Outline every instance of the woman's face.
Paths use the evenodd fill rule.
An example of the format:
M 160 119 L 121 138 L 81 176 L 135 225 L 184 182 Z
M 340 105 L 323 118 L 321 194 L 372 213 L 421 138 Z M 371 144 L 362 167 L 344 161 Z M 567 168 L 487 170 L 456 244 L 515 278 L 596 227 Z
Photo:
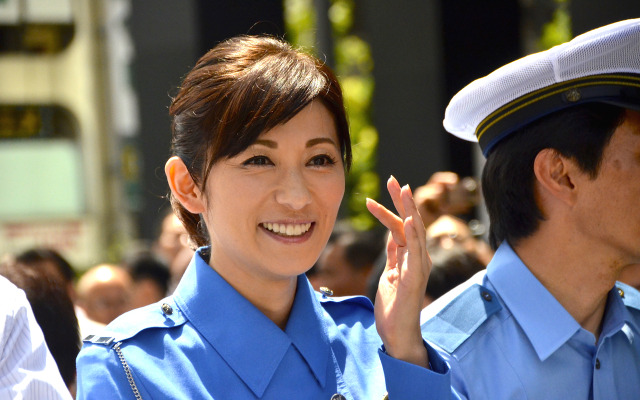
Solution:
M 278 126 L 260 135 L 255 143 L 236 156 L 216 162 L 211 170 L 205 191 L 206 210 L 203 214 L 212 243 L 210 264 L 229 281 L 235 276 L 244 280 L 247 275 L 268 280 L 289 279 L 308 270 L 316 261 L 332 230 L 344 192 L 345 175 L 337 133 L 332 115 L 320 101 L 314 101 L 286 123 Z

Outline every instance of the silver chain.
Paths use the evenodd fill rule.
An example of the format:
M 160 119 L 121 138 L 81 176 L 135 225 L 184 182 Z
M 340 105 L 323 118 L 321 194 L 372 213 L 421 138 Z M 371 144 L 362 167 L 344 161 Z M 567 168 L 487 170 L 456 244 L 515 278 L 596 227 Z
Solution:
M 112 347 L 116 352 L 121 363 L 123 367 L 129 383 L 134 395 L 136 400 L 143 400 L 133 378 L 130 368 L 124 357 L 120 348 L 122 342 L 118 342 Z

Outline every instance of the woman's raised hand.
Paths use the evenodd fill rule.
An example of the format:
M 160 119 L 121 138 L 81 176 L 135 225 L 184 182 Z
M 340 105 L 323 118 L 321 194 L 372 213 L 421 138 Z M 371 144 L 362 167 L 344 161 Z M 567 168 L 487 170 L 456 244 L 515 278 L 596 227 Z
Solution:
M 428 368 L 428 356 L 422 340 L 419 321 L 427 283 L 431 268 L 431 261 L 426 248 L 426 236 L 425 229 L 408 185 L 401 188 L 397 180 L 392 176 L 386 184 L 398 214 L 393 213 L 372 199 L 367 199 L 367 208 L 390 232 L 387 242 L 387 258 L 385 268 L 380 280 L 375 305 L 375 315 L 377 330 L 384 344 L 387 354 L 395 358 Z

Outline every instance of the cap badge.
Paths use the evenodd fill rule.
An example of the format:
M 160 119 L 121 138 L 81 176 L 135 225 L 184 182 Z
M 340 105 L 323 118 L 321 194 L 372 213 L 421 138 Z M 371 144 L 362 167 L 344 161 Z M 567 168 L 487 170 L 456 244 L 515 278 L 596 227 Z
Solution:
M 579 101 L 582 97 L 582 96 L 579 90 L 575 88 L 573 88 L 565 92 L 565 97 L 567 101 L 571 102 L 575 102 Z

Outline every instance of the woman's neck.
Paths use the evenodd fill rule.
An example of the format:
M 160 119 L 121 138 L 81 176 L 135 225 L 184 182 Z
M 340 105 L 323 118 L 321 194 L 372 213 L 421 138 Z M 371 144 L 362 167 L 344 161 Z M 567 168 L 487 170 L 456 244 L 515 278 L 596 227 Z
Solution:
M 214 261 L 212 257 L 208 264 L 228 283 L 252 304 L 279 327 L 283 330 L 285 330 L 292 307 L 296 292 L 297 286 L 297 276 L 282 278 L 256 274 L 256 273 L 245 268 L 235 266 L 230 268 L 230 263 L 219 260 Z

